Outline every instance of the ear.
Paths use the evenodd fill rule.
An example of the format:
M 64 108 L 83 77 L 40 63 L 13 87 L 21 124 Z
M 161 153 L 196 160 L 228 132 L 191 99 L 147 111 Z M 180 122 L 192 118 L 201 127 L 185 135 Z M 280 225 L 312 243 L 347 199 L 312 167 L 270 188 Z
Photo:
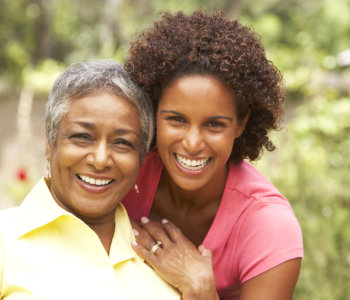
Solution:
M 250 117 L 251 111 L 249 108 L 248 110 L 242 121 L 238 124 L 236 132 L 236 137 L 234 138 L 236 138 L 240 137 L 243 133 L 246 127 L 248 121 Z
M 46 137 L 46 157 L 47 161 L 51 161 L 52 147 L 49 143 L 48 141 L 48 137 Z

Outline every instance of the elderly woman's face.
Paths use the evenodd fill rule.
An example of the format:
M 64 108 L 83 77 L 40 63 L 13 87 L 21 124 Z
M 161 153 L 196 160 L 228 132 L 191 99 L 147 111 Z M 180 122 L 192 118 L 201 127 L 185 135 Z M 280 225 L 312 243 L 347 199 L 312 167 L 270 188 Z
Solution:
M 141 145 L 141 132 L 140 117 L 136 108 L 125 98 L 107 93 L 101 93 L 70 101 L 69 109 L 60 123 L 55 144 L 47 147 L 47 157 L 51 164 L 51 193 L 60 206 L 81 218 L 89 220 L 110 218 L 114 218 L 114 212 L 117 205 L 131 188 L 135 182 L 139 171 L 139 160 Z

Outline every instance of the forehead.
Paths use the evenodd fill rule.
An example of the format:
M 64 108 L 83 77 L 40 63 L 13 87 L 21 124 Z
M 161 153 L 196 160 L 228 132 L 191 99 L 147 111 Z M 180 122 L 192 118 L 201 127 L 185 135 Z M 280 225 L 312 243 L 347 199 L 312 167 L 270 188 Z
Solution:
M 233 108 L 234 110 L 235 102 L 234 92 L 233 89 L 225 85 L 217 78 L 211 75 L 186 75 L 176 79 L 169 84 L 164 90 L 160 98 L 159 104 L 167 105 L 168 104 L 181 106 L 181 107 L 185 108 L 191 105 L 199 107 L 204 106 L 212 109 L 214 107 L 226 107 L 226 109 Z
M 108 93 L 99 93 L 97 94 L 90 95 L 77 99 L 71 99 L 66 113 L 63 119 L 64 120 L 69 122 L 77 120 L 83 120 L 104 125 L 120 126 L 122 124 L 126 126 L 132 127 L 136 130 L 140 130 L 140 116 L 138 111 L 134 104 L 132 103 L 126 98 L 122 96 L 118 96 Z

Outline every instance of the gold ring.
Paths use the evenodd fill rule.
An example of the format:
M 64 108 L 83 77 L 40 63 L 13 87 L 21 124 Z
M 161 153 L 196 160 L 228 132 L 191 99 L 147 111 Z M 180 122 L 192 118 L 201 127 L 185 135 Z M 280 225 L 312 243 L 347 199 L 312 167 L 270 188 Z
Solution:
M 151 252 L 154 254 L 157 250 L 162 244 L 160 241 L 156 241 L 158 242 L 152 247 Z

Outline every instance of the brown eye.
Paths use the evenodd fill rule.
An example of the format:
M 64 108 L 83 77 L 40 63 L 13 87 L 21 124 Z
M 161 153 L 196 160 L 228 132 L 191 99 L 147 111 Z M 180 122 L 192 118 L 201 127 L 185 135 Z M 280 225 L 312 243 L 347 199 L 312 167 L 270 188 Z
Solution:
M 218 121 L 210 121 L 205 125 L 212 128 L 224 128 L 226 127 L 225 123 Z
M 131 142 L 127 140 L 122 138 L 120 138 L 116 139 L 113 143 L 115 145 L 124 147 L 128 147 L 134 149 L 135 147 L 135 145 Z
M 185 123 L 186 121 L 183 117 L 179 116 L 168 116 L 166 119 L 174 122 Z
M 85 133 L 76 133 L 78 134 L 74 134 L 69 138 L 73 139 L 82 140 L 92 140 L 92 138 L 89 134 Z

